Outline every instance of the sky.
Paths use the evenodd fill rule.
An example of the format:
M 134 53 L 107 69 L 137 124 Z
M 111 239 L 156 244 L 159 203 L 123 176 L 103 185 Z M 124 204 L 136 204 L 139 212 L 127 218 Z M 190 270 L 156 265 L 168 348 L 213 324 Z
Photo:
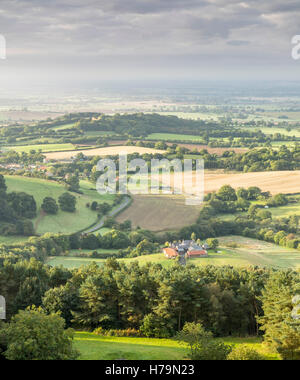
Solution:
M 300 60 L 296 61 L 291 58 L 292 45 L 291 40 L 294 35 L 300 35 L 300 0 L 250 0 L 246 1 L 230 0 L 31 0 L 0 0 L 0 35 L 5 36 L 7 47 L 7 60 L 0 60 L 0 84 L 3 88 L 28 84 L 50 84 L 61 86 L 71 83 L 82 84 L 96 81 L 167 80 L 272 80 L 300 80 Z

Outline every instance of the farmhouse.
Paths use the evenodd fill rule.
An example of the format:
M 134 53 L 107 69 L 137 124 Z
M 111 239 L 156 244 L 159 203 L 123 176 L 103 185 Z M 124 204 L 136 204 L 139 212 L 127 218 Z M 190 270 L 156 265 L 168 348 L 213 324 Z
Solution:
M 163 251 L 166 257 L 170 259 L 176 258 L 177 256 L 190 258 L 193 257 L 208 257 L 208 254 L 206 249 L 204 249 L 204 245 L 202 246 L 198 245 L 195 241 L 191 240 L 184 240 L 186 241 L 178 242 L 174 243 L 169 246 L 171 247 L 164 248 Z M 205 246 L 209 248 L 209 247 L 206 243 Z
M 165 257 L 169 258 L 170 259 L 175 259 L 179 254 L 176 249 L 170 248 L 164 248 L 163 251 L 165 255 Z

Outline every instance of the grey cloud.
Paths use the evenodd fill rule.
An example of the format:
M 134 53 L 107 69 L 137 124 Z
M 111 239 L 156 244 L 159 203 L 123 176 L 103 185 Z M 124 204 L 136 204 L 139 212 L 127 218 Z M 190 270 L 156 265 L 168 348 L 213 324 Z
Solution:
M 232 41 L 228 41 L 227 44 L 233 46 L 246 46 L 250 44 L 250 42 L 249 41 L 237 40 L 230 40 Z
M 219 58 L 232 63 L 244 60 L 264 64 L 270 61 L 268 57 L 272 56 L 273 61 L 289 59 L 291 31 L 297 32 L 300 14 L 300 2 L 293 0 L 280 1 L 276 0 L 197 0 L 56 0 L 49 1 L 40 0 L 0 0 L 0 33 L 7 37 L 9 51 L 8 57 L 31 61 L 33 66 L 38 62 L 40 68 L 44 59 L 45 67 L 54 61 L 67 62 L 70 67 L 78 60 L 84 65 L 86 61 L 93 60 L 98 64 L 104 56 L 108 67 L 110 58 L 115 65 L 117 57 L 126 57 L 132 67 L 139 58 L 141 62 L 155 62 L 156 67 L 170 61 L 182 69 L 184 60 L 186 65 L 194 60 L 193 55 L 197 56 L 197 60 L 203 58 L 209 67 L 209 59 L 214 62 Z M 247 58 L 244 56 L 247 49 Z

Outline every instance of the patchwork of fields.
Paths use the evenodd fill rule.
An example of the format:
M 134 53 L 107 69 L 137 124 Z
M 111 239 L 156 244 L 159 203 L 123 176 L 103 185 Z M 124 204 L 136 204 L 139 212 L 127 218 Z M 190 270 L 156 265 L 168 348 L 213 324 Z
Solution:
M 185 200 L 182 196 L 150 195 L 134 195 L 132 205 L 118 216 L 117 220 L 122 223 L 126 220 L 131 220 L 134 227 L 139 227 L 155 231 L 175 230 L 191 224 L 195 222 L 199 214 L 200 206 L 190 206 L 185 204 Z M 224 173 L 216 171 L 206 171 L 204 177 L 204 187 L 205 193 L 216 191 L 222 186 L 229 184 L 235 188 L 244 187 L 257 186 L 264 191 L 270 191 L 272 194 L 283 193 L 287 194 L 300 192 L 300 171 L 263 172 L 241 173 Z M 187 177 L 187 181 L 184 183 L 185 191 L 190 191 L 192 184 L 192 177 Z M 295 204 L 287 206 L 292 214 L 296 206 Z M 162 180 L 164 183 L 167 179 L 163 177 Z M 279 211 L 274 210 L 275 213 Z

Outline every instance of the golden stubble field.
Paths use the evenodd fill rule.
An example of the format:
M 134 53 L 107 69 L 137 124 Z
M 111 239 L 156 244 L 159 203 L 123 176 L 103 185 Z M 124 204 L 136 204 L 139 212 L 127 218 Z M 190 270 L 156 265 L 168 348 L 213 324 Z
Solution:
M 208 171 L 205 174 L 205 191 L 206 193 L 218 190 L 221 186 L 228 184 L 235 188 L 242 187 L 258 186 L 262 191 L 270 191 L 273 195 L 279 193 L 292 194 L 300 192 L 300 171 L 284 171 L 262 172 L 240 173 L 216 173 Z
M 127 220 L 131 220 L 134 227 L 140 227 L 155 231 L 175 230 L 194 223 L 199 215 L 201 206 L 192 206 L 186 205 L 185 200 L 183 196 L 162 195 L 134 195 L 132 205 L 116 218 L 120 222 Z M 264 191 L 269 191 L 273 194 L 282 193 L 291 194 L 300 192 L 300 171 L 265 172 L 249 173 L 223 173 L 210 171 L 206 171 L 204 176 L 205 180 L 204 187 L 206 193 L 216 191 L 222 186 L 228 184 L 235 188 L 242 187 L 258 186 Z M 190 186 L 185 184 L 187 188 Z
M 149 148 L 130 146 L 112 146 L 108 147 L 84 150 L 80 150 L 60 152 L 53 152 L 45 154 L 47 160 L 68 160 L 80 153 L 82 153 L 86 156 L 101 156 L 101 157 L 117 155 L 121 153 L 134 154 L 132 153 L 147 154 L 145 153 L 154 154 L 159 153 L 163 154 L 166 151 Z

